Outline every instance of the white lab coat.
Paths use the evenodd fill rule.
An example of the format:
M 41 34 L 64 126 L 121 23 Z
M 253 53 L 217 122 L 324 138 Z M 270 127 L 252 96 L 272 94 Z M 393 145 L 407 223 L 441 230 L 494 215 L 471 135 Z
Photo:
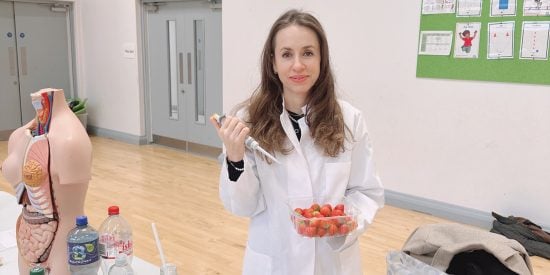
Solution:
M 354 140 L 345 141 L 346 151 L 334 158 L 325 156 L 321 147 L 315 145 L 304 118 L 298 120 L 302 133 L 299 142 L 285 108 L 279 118 L 289 141 L 294 149 L 289 155 L 279 153 L 274 156 L 282 163 L 269 164 L 257 154 L 247 149 L 244 159 L 245 169 L 236 182 L 229 181 L 226 161 L 223 161 L 220 178 L 220 197 L 226 209 L 236 215 L 250 217 L 249 233 L 243 265 L 243 274 L 248 275 L 278 274 L 285 275 L 349 275 L 362 274 L 358 237 L 372 221 L 378 209 L 382 207 L 384 202 L 384 193 L 381 183 L 374 170 L 371 149 L 364 119 L 360 111 L 343 101 L 339 101 L 343 114 L 345 123 L 353 134 Z M 352 203 L 361 211 L 358 230 L 353 234 L 346 237 L 316 238 L 308 238 L 298 235 L 293 227 L 290 217 L 290 209 L 287 203 L 289 199 L 315 196 L 346 197 L 347 202 Z M 244 111 L 239 111 L 238 116 L 243 117 Z

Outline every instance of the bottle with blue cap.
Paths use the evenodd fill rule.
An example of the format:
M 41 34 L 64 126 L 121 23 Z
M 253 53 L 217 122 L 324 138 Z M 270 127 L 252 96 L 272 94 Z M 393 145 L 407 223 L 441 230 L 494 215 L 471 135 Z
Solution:
M 100 266 L 98 244 L 99 235 L 97 231 L 88 224 L 87 216 L 78 216 L 76 219 L 76 227 L 69 232 L 67 238 L 67 249 L 69 269 L 72 275 L 97 275 Z

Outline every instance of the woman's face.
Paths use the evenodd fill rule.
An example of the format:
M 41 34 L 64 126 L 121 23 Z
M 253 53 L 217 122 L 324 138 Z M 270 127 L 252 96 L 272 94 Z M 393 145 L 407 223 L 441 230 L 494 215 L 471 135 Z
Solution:
M 316 82 L 319 76 L 321 56 L 319 42 L 314 31 L 305 27 L 295 25 L 291 25 L 279 31 L 275 36 L 274 65 L 274 69 L 283 85 L 283 91 L 286 96 L 307 96 L 311 88 Z

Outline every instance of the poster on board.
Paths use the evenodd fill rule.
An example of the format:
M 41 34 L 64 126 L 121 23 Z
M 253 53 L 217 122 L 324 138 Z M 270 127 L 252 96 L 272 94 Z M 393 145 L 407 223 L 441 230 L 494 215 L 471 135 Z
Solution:
M 457 23 L 456 25 L 454 55 L 455 58 L 478 58 L 479 52 L 479 39 L 480 35 L 481 23 L 479 22 L 474 22 L 472 23 Z
M 489 59 L 506 59 L 513 58 L 514 44 L 514 35 L 515 21 L 510 21 L 508 22 L 498 22 L 488 23 L 488 32 L 487 57 Z
M 522 35 L 520 51 L 520 59 L 543 60 L 548 60 L 549 41 L 550 21 L 538 21 L 534 22 L 523 22 L 522 27 Z
M 550 0 L 524 0 L 523 7 L 523 15 L 526 16 L 546 16 L 550 15 Z
M 443 55 L 447 56 L 450 55 L 451 47 L 452 47 L 453 33 L 452 31 L 423 31 L 420 33 L 419 46 L 419 55 Z
M 422 14 L 442 14 L 455 13 L 456 5 L 456 0 L 423 0 L 422 3 Z
M 482 2 L 482 0 L 457 0 L 457 9 L 456 16 L 459 17 L 477 17 L 481 16 Z
M 515 16 L 516 14 L 516 0 L 491 0 L 491 6 L 490 15 L 491 17 L 510 16 Z

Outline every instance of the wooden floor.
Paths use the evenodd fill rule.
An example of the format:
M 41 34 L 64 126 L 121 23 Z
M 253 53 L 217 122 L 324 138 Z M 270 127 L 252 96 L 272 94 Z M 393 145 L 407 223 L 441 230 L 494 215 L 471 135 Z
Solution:
M 214 159 L 193 155 L 177 150 L 156 145 L 137 146 L 97 137 L 92 137 L 93 149 L 93 177 L 89 187 L 85 208 L 91 224 L 97 229 L 107 214 L 107 206 L 115 204 L 121 207 L 121 213 L 132 225 L 134 232 L 135 255 L 156 265 L 160 265 L 160 258 L 156 248 L 151 227 L 152 222 L 156 223 L 167 260 L 176 264 L 180 274 L 240 274 L 247 234 L 247 219 L 235 217 L 224 210 L 218 196 L 218 183 L 219 167 Z M 360 240 L 365 274 L 386 274 L 385 256 L 389 250 L 399 250 L 407 238 L 417 226 L 429 223 L 445 222 L 445 220 L 420 213 L 387 206 L 380 211 L 373 224 Z M 537 257 L 531 257 L 535 274 L 550 274 L 550 261 Z M 7 154 L 7 142 L 0 140 L 0 161 L 4 160 Z M 9 184 L 0 175 L 0 190 L 14 193 Z

